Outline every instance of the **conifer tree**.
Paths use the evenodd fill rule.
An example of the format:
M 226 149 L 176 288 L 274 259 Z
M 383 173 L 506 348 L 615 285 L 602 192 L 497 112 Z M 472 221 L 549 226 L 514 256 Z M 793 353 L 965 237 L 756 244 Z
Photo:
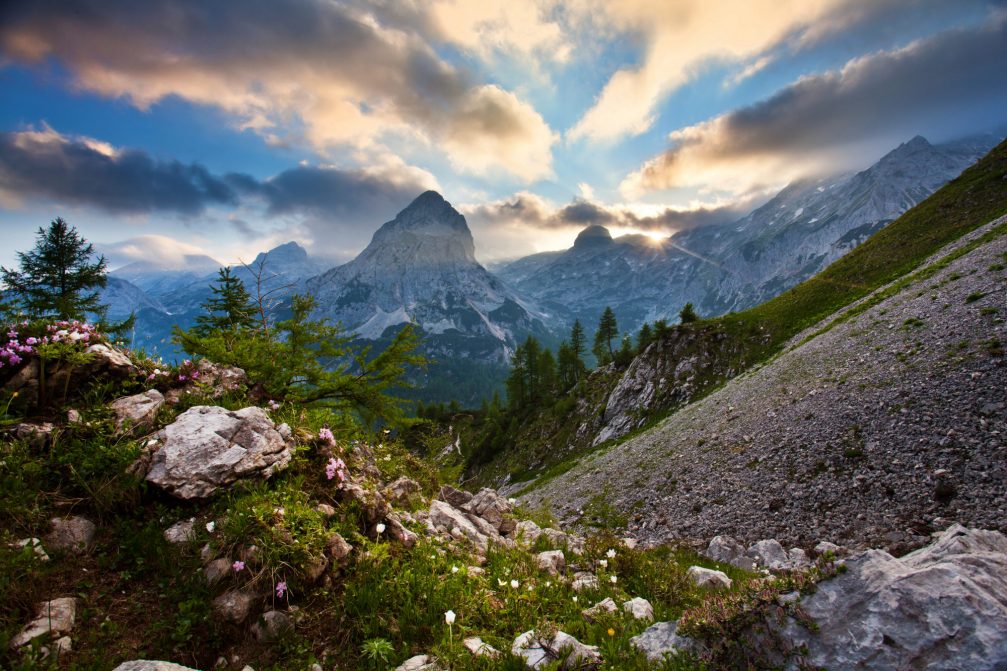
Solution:
M 45 229 L 40 227 L 37 232 L 35 248 L 29 252 L 17 252 L 20 270 L 1 268 L 2 278 L 14 308 L 31 317 L 85 320 L 88 315 L 96 315 L 99 321 L 106 319 L 107 307 L 99 302 L 99 289 L 107 285 L 107 260 L 100 255 L 92 263 L 93 245 L 80 236 L 76 229 L 58 217 Z
M 595 335 L 594 345 L 592 350 L 598 361 L 599 366 L 606 365 L 614 360 L 614 353 L 612 346 L 612 340 L 618 336 L 618 327 L 615 315 L 611 307 L 606 307 L 600 319 L 598 329 Z
M 620 348 L 614 355 L 614 360 L 617 366 L 622 367 L 628 366 L 632 361 L 634 357 L 634 352 L 631 334 L 625 333 L 622 338 Z
M 645 322 L 640 329 L 637 340 L 637 352 L 642 353 L 654 340 L 650 324 Z
M 693 304 L 689 302 L 682 308 L 679 314 L 680 319 L 680 323 L 689 323 L 698 321 L 699 317 L 694 308 Z
M 575 365 L 573 369 L 574 377 L 575 382 L 579 380 L 586 368 L 583 361 L 583 357 L 585 353 L 585 336 L 583 327 L 579 320 L 575 320 L 571 330 L 571 335 L 569 344 Z
M 557 370 L 558 380 L 560 387 L 564 391 L 571 388 L 577 383 L 583 364 L 576 356 L 572 347 L 567 341 L 563 341 L 560 345 L 557 351 Z
M 196 323 L 191 332 L 200 337 L 206 337 L 215 332 L 228 333 L 251 329 L 257 325 L 255 317 L 256 309 L 241 279 L 233 275 L 229 267 L 219 268 L 217 284 L 211 286 L 212 296 L 202 305 L 206 314 L 197 317 Z

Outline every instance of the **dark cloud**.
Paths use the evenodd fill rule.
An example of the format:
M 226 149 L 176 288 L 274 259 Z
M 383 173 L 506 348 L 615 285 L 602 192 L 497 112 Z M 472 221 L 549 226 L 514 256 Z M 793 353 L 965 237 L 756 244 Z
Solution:
M 282 172 L 258 186 L 257 192 L 267 200 L 269 214 L 308 213 L 316 217 L 355 220 L 372 217 L 369 224 L 382 223 L 375 218 L 393 216 L 426 188 L 427 183 L 421 177 L 406 175 L 390 180 L 388 175 L 376 174 L 361 170 L 344 170 L 333 168 L 302 166 Z
M 50 130 L 16 133 L 0 132 L 0 190 L 16 197 L 44 197 L 76 204 L 90 205 L 115 213 L 139 213 L 163 211 L 189 215 L 199 214 L 209 205 L 237 205 L 239 192 L 229 177 L 214 176 L 201 164 L 158 160 L 141 151 L 133 150 L 116 151 L 92 140 L 66 138 Z
M 625 180 L 622 188 L 629 194 L 709 182 L 718 175 L 722 181 L 754 179 L 752 160 L 760 161 L 765 171 L 805 168 L 811 163 L 831 162 L 841 169 L 856 161 L 866 145 L 887 146 L 914 134 L 923 134 L 935 141 L 994 127 L 1007 119 L 1007 19 L 1001 11 L 980 28 L 948 30 L 898 50 L 877 53 L 853 60 L 840 70 L 804 77 L 762 102 L 671 134 L 673 146 Z

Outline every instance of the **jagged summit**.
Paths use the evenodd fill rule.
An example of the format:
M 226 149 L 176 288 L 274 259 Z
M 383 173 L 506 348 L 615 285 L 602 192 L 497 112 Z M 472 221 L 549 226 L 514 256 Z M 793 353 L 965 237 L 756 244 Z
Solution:
M 436 191 L 427 191 L 420 195 L 393 219 L 381 226 L 359 258 L 394 264 L 411 263 L 421 263 L 436 264 L 454 261 L 476 264 L 474 252 L 474 240 L 464 217 Z
M 591 225 L 582 230 L 578 235 L 574 243 L 574 248 L 581 248 L 607 244 L 613 241 L 612 235 L 608 229 L 601 225 Z

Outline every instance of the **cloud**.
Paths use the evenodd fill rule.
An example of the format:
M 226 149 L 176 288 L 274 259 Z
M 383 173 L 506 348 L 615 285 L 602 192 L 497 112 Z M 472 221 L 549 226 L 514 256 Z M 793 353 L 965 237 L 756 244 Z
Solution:
M 110 267 L 117 268 L 133 262 L 156 263 L 159 267 L 170 268 L 183 268 L 191 256 L 206 256 L 205 250 L 201 247 L 158 234 L 150 234 L 130 238 L 110 244 L 97 245 L 98 251 L 108 259 Z
M 869 163 L 877 146 L 892 146 L 915 134 L 931 135 L 931 139 L 967 134 L 1002 123 L 1007 105 L 1007 77 L 1002 66 L 1007 60 L 1007 17 L 999 15 L 980 28 L 949 30 L 897 50 L 880 52 L 849 61 L 842 69 L 801 78 L 764 101 L 671 133 L 671 147 L 628 176 L 619 188 L 630 199 L 650 191 L 715 185 L 723 193 L 740 194 L 787 182 L 812 173 L 835 173 Z
M 795 42 L 806 41 L 808 31 L 834 13 L 858 2 L 852 0 L 739 0 L 728 2 L 709 2 L 702 0 L 656 3 L 639 0 L 614 0 L 609 2 L 598 2 L 593 11 L 617 29 L 640 36 L 644 53 L 640 65 L 620 69 L 612 75 L 593 105 L 567 134 L 570 139 L 613 140 L 628 134 L 639 134 L 649 129 L 655 120 L 655 110 L 663 98 L 695 77 L 705 64 L 713 61 L 745 63 L 758 57 L 785 41 Z
M 66 137 L 46 126 L 41 130 L 0 133 L 0 191 L 5 202 L 16 202 L 27 197 L 43 197 L 74 204 L 88 204 L 114 213 L 142 213 L 164 211 L 187 215 L 198 215 L 209 205 L 236 205 L 239 194 L 230 178 L 215 176 L 200 164 L 158 160 L 141 151 L 116 149 L 105 143 L 87 137 Z
M 445 151 L 458 169 L 480 173 L 503 171 L 529 182 L 551 175 L 552 130 L 530 104 L 496 86 L 477 83 L 469 73 L 443 60 L 421 34 L 409 29 L 388 5 L 362 6 L 310 0 L 283 3 L 265 0 L 230 3 L 114 0 L 66 2 L 28 3 L 5 11 L 0 22 L 0 47 L 6 56 L 20 62 L 38 62 L 55 56 L 72 72 L 77 86 L 109 97 L 122 97 L 143 109 L 173 94 L 194 103 L 218 107 L 237 117 L 240 126 L 263 134 L 271 142 L 285 142 L 299 134 L 321 152 L 335 146 L 373 149 L 393 140 L 413 139 Z

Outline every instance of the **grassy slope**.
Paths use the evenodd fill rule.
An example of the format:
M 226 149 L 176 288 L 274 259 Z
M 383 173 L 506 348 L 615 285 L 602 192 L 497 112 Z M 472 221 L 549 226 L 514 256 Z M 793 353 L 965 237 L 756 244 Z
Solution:
M 741 372 L 775 355 L 792 337 L 883 286 L 914 270 L 937 250 L 986 223 L 1007 213 L 1007 140 L 951 182 L 814 277 L 750 310 L 675 328 L 669 338 L 680 338 L 684 330 L 692 330 L 711 343 L 710 347 L 732 352 L 731 361 L 719 361 L 711 368 L 697 373 L 696 392 L 690 400 L 698 400 Z M 567 446 L 561 439 L 571 434 L 570 427 L 547 411 L 524 423 L 522 432 L 513 439 L 514 448 L 482 471 L 481 477 L 488 481 L 508 472 L 528 478 L 527 462 L 538 461 L 538 474 L 550 477 L 567 470 L 577 459 L 592 451 L 589 439 Z M 678 408 L 672 404 L 663 404 L 660 398 L 646 413 L 649 427 Z M 574 430 L 583 418 L 570 417 Z M 725 337 L 737 346 L 731 348 L 721 339 Z M 592 394 L 603 402 L 607 395 Z

